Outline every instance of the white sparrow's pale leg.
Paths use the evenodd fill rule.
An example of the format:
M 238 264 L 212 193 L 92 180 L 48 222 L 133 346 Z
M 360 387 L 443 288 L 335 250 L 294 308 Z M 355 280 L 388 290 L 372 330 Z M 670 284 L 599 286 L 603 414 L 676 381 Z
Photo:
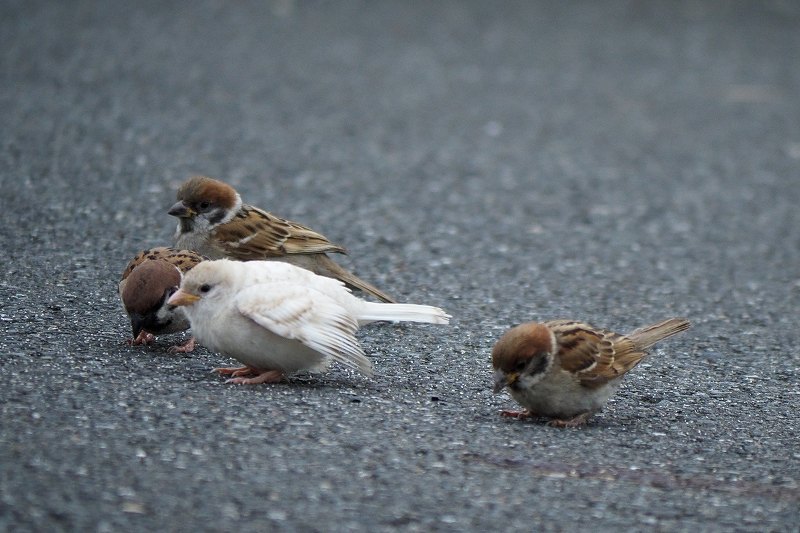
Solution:
M 189 353 L 193 351 L 196 344 L 195 339 L 196 338 L 192 337 L 182 345 L 176 345 L 169 348 L 168 352 L 172 354 L 183 353 Z
M 212 369 L 211 372 L 215 372 L 224 375 L 230 375 L 235 377 L 240 376 L 252 374 L 254 375 L 259 373 L 259 370 L 248 366 L 244 366 L 240 367 L 221 367 Z
M 136 336 L 136 338 L 128 341 L 130 345 L 147 345 L 155 342 L 156 338 L 154 335 L 143 330 Z
M 576 416 L 570 419 L 562 420 L 564 419 L 553 419 L 548 422 L 548 425 L 552 427 L 571 428 L 578 427 L 585 424 L 592 415 L 594 413 L 588 412 Z
M 251 378 L 240 377 L 236 377 L 226 380 L 226 383 L 239 384 L 249 384 L 276 383 L 281 381 L 284 377 L 284 372 L 277 370 L 271 370 L 269 371 L 262 372 L 256 376 Z

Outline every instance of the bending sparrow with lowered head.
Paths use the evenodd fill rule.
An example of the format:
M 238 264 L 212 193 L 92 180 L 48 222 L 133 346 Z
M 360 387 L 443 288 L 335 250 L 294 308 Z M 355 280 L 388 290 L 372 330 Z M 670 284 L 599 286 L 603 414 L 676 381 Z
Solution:
M 214 371 L 233 376 L 228 382 L 243 384 L 270 383 L 280 381 L 285 375 L 300 371 L 324 369 L 332 360 L 370 376 L 373 368 L 354 335 L 360 325 L 374 321 L 409 321 L 447 325 L 449 316 L 439 308 L 423 305 L 367 302 L 356 297 L 341 282 L 283 262 L 265 261 L 241 262 L 221 260 L 203 262 L 187 273 L 179 290 L 168 300 L 168 304 L 184 307 L 198 341 L 208 348 L 237 359 L 245 366 L 238 368 L 219 368 Z
M 148 344 L 154 341 L 156 335 L 180 332 L 189 328 L 189 322 L 182 309 L 167 304 L 167 300 L 179 287 L 183 274 L 205 259 L 200 255 L 191 251 L 164 247 L 142 250 L 128 264 L 122 274 L 118 289 L 125 310 L 129 317 L 134 337 L 130 344 Z M 187 352 L 194 350 L 194 338 L 190 338 L 184 345 L 171 346 L 170 353 Z
M 243 203 L 239 194 L 228 184 L 204 176 L 196 176 L 183 183 L 177 193 L 177 202 L 169 209 L 168 214 L 179 218 L 176 236 L 176 246 L 196 250 L 213 259 L 229 258 L 242 261 L 259 260 L 277 260 L 289 262 L 318 274 L 338 279 L 352 288 L 366 292 L 385 302 L 395 301 L 377 288 L 346 270 L 328 257 L 327 253 L 347 253 L 344 248 L 331 242 L 322 235 L 303 225 L 283 219 L 263 210 Z
M 673 318 L 635 330 L 626 335 L 596 328 L 581 322 L 569 320 L 557 320 L 541 323 L 532 322 L 519 325 L 506 332 L 495 344 L 492 354 L 495 393 L 507 388 L 514 399 L 525 407 L 526 411 L 503 411 L 501 415 L 521 418 L 541 416 L 551 418 L 550 425 L 561 427 L 574 427 L 585 423 L 592 414 L 599 412 L 619 386 L 623 376 L 638 364 L 646 354 L 646 350 L 659 341 L 690 328 L 690 322 L 683 318 Z

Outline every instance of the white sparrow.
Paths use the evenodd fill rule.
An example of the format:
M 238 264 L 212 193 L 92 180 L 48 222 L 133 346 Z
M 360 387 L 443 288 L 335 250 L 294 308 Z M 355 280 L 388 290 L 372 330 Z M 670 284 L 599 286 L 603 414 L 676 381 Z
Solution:
M 167 304 L 167 300 L 179 287 L 183 273 L 187 272 L 204 259 L 201 255 L 191 251 L 164 247 L 159 247 L 139 252 L 127 265 L 122 274 L 118 287 L 123 306 L 129 317 L 134 337 L 130 344 L 147 344 L 153 342 L 156 335 L 180 332 L 189 328 L 189 322 L 182 309 Z M 194 347 L 194 338 L 190 338 L 185 344 L 171 347 L 169 352 L 191 352 Z
M 195 250 L 213 259 L 229 258 L 242 261 L 259 260 L 276 260 L 288 262 L 322 275 L 339 279 L 352 288 L 366 292 L 385 302 L 395 302 L 392 298 L 371 284 L 359 278 L 330 259 L 326 253 L 347 253 L 344 248 L 331 242 L 324 236 L 303 225 L 287 220 L 255 207 L 243 203 L 239 194 L 229 184 L 207 177 L 195 176 L 183 183 L 177 193 L 177 201 L 167 212 L 179 219 L 175 238 L 177 247 Z
M 369 302 L 356 297 L 341 282 L 283 262 L 265 261 L 240 262 L 227 260 L 204 261 L 186 274 L 180 288 L 168 301 L 169 305 L 183 306 L 199 342 L 210 349 L 237 359 L 245 366 L 238 368 L 221 368 L 214 371 L 233 376 L 228 382 L 250 384 L 277 382 L 290 373 L 307 370 L 322 370 L 333 360 L 369 376 L 373 368 L 355 337 L 359 325 L 374 321 L 410 321 L 447 325 L 449 316 L 439 308 L 421 305 Z
M 635 330 L 626 336 L 573 320 L 557 320 L 540 323 L 530 322 L 519 325 L 506 332 L 496 343 L 492 352 L 492 362 L 494 370 L 494 392 L 497 393 L 507 387 L 512 397 L 524 407 L 525 411 L 502 411 L 502 415 L 520 418 L 541 416 L 551 419 L 550 426 L 573 427 L 584 424 L 593 413 L 599 412 L 619 386 L 623 376 L 638 364 L 646 354 L 646 350 L 657 342 L 690 328 L 690 322 L 683 318 L 672 318 Z

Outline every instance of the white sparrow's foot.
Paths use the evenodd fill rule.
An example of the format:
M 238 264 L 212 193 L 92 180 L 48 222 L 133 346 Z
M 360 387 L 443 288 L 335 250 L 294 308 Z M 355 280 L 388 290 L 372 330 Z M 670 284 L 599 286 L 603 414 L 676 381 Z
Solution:
M 279 383 L 284 377 L 284 372 L 277 370 L 271 370 L 260 373 L 254 377 L 250 378 L 242 377 L 236 377 L 226 380 L 226 383 L 239 384 L 245 384 L 252 385 L 266 383 Z
M 168 349 L 168 353 L 172 354 L 183 353 L 189 353 L 193 351 L 195 347 L 196 343 L 195 339 L 196 338 L 192 337 L 182 345 L 177 345 L 173 346 Z
M 135 339 L 128 340 L 129 345 L 147 345 L 152 343 L 156 341 L 156 336 L 143 330 L 142 329 Z
M 552 427 L 567 428 L 573 428 L 578 427 L 585 424 L 592 415 L 594 413 L 587 412 L 576 416 L 570 419 L 553 419 L 548 422 L 548 425 Z
M 221 367 L 212 369 L 211 372 L 215 372 L 224 375 L 229 375 L 233 377 L 243 376 L 250 375 L 256 375 L 260 373 L 260 371 L 252 367 L 246 366 L 240 367 Z
M 521 411 L 509 410 L 503 410 L 499 413 L 501 417 L 508 418 L 512 418 L 520 420 L 536 417 L 537 415 L 526 409 Z

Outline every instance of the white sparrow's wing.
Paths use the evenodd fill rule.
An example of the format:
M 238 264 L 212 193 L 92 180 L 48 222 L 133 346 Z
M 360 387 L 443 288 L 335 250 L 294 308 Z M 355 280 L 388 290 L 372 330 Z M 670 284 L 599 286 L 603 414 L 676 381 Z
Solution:
M 288 254 L 346 253 L 344 248 L 332 243 L 324 236 L 303 225 L 283 219 L 253 206 L 244 205 L 237 215 L 229 222 L 218 227 L 212 232 L 212 237 L 228 256 L 240 260 L 256 260 L 271 257 L 281 257 Z
M 368 376 L 372 376 L 372 365 L 365 355 L 355 336 L 358 326 L 357 322 L 335 301 L 319 291 L 299 285 L 285 282 L 274 282 L 254 285 L 240 292 L 235 299 L 238 311 L 263 327 L 280 336 L 298 341 L 312 349 L 348 367 L 359 371 Z
M 626 337 L 610 331 L 597 328 L 581 322 L 566 320 L 558 320 L 545 323 L 555 334 L 559 348 L 558 353 L 562 369 L 573 373 L 585 387 L 595 388 L 623 375 L 636 366 L 645 354 L 635 349 L 634 344 Z

